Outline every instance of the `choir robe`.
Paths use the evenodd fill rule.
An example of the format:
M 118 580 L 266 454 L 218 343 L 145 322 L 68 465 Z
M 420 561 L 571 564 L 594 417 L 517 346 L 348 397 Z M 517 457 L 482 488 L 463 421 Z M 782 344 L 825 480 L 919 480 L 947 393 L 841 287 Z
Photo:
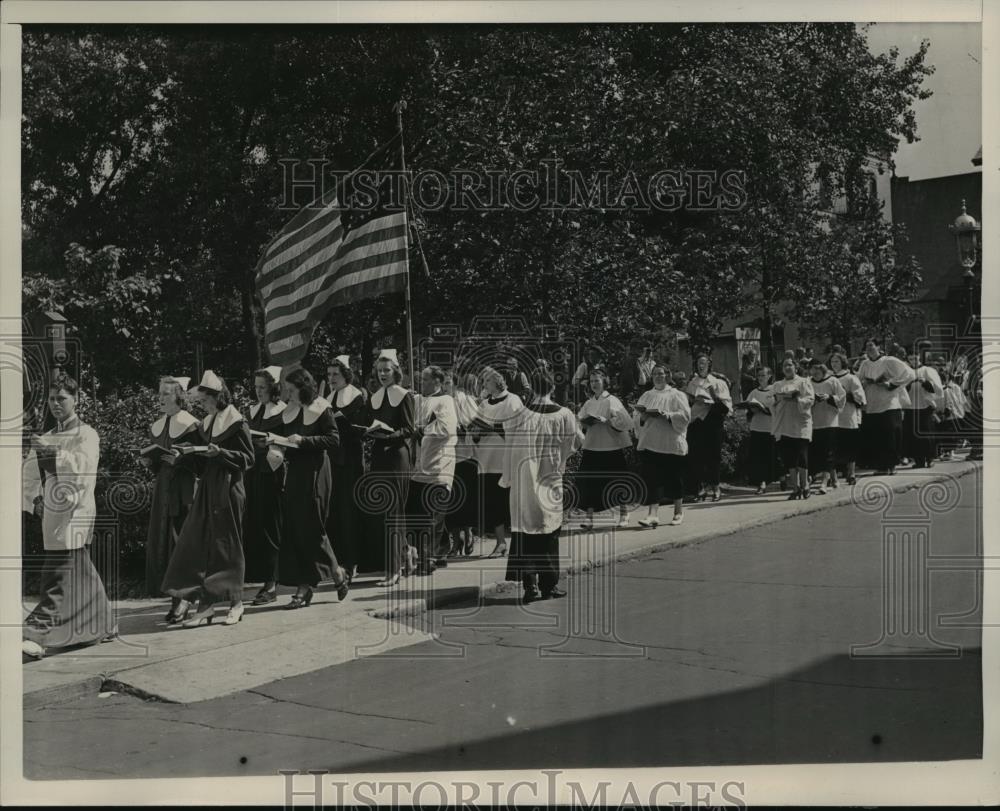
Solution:
M 574 480 L 579 497 L 579 507 L 601 511 L 613 507 L 624 506 L 622 499 L 629 491 L 624 479 L 629 470 L 623 448 L 631 447 L 632 418 L 619 399 L 604 390 L 601 395 L 589 397 L 579 410 L 577 419 L 595 418 L 602 420 L 585 427 L 581 462 Z
M 773 412 L 775 402 L 773 384 L 764 388 L 754 387 L 749 391 L 746 397 L 747 402 L 756 402 L 767 411 L 748 409 L 747 416 L 750 431 L 748 443 L 749 447 L 748 471 L 750 483 L 758 485 L 769 483 L 777 478 L 774 439 L 771 433 Z
M 268 447 L 264 439 L 253 437 L 254 463 L 246 477 L 247 502 L 244 541 L 246 568 L 245 575 L 247 582 L 276 582 L 283 526 L 282 503 L 286 472 L 284 463 L 273 467 L 268 458 Z M 251 407 L 248 423 L 251 431 L 281 434 L 282 414 L 287 404 L 279 400 L 278 402 L 262 404 L 258 402 Z
M 413 394 L 399 385 L 378 388 L 371 398 L 371 417 L 390 426 L 394 430 L 390 436 L 375 437 L 371 455 L 370 472 L 366 480 L 361 506 L 368 514 L 365 552 L 376 561 L 372 569 L 385 571 L 390 577 L 402 568 L 402 538 L 405 525 L 404 517 L 413 462 L 412 442 L 415 423 L 415 402 Z
M 835 445 L 840 413 L 846 402 L 846 392 L 837 377 L 828 373 L 821 381 L 811 380 L 815 398 L 812 409 L 813 425 L 812 444 L 810 448 L 810 475 L 829 470 L 835 465 Z M 834 403 L 828 402 L 832 396 Z
M 96 514 L 95 491 L 99 457 L 99 439 L 96 431 L 74 415 L 39 438 L 46 448 L 35 453 L 42 475 L 44 560 L 40 580 L 41 600 L 24 620 L 23 637 L 38 644 L 45 649 L 57 649 L 98 642 L 113 631 L 114 616 L 102 582 L 89 554 Z
M 903 409 L 909 406 L 909 398 L 906 387 L 912 382 L 915 376 L 914 370 L 902 360 L 886 355 L 882 355 L 875 360 L 865 357 L 859 365 L 857 375 L 864 387 L 866 399 L 862 427 L 865 449 L 877 470 L 892 470 L 898 463 L 902 452 L 903 432 Z M 893 384 L 895 388 L 887 389 L 885 383 Z
M 732 411 L 731 393 L 725 381 L 710 373 L 704 378 L 696 374 L 688 381 L 686 391 L 691 400 L 691 417 L 687 437 L 689 444 L 690 466 L 695 485 L 717 488 L 720 481 L 722 447 L 725 416 Z
M 479 467 L 481 497 L 483 508 L 482 529 L 493 531 L 497 526 L 510 524 L 510 498 L 508 489 L 500 486 L 505 448 L 506 427 L 520 414 L 524 407 L 522 400 L 516 395 L 505 391 L 495 397 L 484 397 L 479 404 L 479 414 L 482 430 L 474 430 L 472 438 Z
M 166 463 L 156 454 L 151 458 L 151 470 L 155 474 L 145 552 L 146 590 L 151 595 L 158 595 L 171 557 L 176 547 L 178 537 L 194 498 L 196 479 L 193 460 L 178 458 L 174 463 Z M 198 435 L 198 419 L 186 411 L 182 410 L 171 416 L 163 415 L 150 426 L 152 443 L 169 450 L 177 442 L 183 443 Z
M 163 591 L 175 597 L 188 600 L 200 599 L 206 603 L 241 600 L 245 570 L 243 548 L 243 527 L 246 498 L 244 478 L 254 461 L 253 445 L 246 421 L 234 406 L 230 405 L 221 411 L 205 417 L 196 436 L 186 435 L 191 444 L 204 445 L 211 443 L 219 446 L 219 455 L 211 457 L 198 453 L 195 458 L 199 479 L 193 503 L 181 531 L 163 583 Z
M 327 532 L 339 562 L 350 574 L 356 566 L 361 567 L 361 538 L 364 530 L 363 517 L 355 490 L 364 473 L 363 443 L 364 431 L 356 426 L 367 426 L 371 421 L 367 393 L 350 384 L 339 390 L 331 393 L 331 404 L 340 440 L 339 446 L 328 452 L 332 466 L 333 484 L 331 507 L 327 524 Z
M 507 432 L 501 486 L 509 487 L 512 539 L 506 575 L 507 580 L 520 580 L 537 573 L 543 594 L 556 585 L 559 573 L 559 532 L 563 519 L 563 477 L 567 460 L 582 444 L 583 436 L 575 416 L 570 410 L 555 404 L 534 404 L 526 406 Z
M 299 447 L 283 449 L 288 464 L 282 503 L 283 517 L 283 534 L 279 557 L 279 582 L 283 585 L 316 587 L 321 581 L 337 579 L 338 564 L 326 528 L 330 510 L 333 480 L 328 452 L 337 448 L 341 441 L 329 401 L 317 397 L 307 406 L 288 405 L 283 411 L 280 432 L 285 437 L 298 435 L 302 438 Z
M 863 409 L 867 401 L 864 388 L 859 378 L 853 372 L 845 371 L 835 375 L 845 391 L 845 406 L 839 413 L 835 445 L 835 457 L 838 466 L 846 468 L 846 464 L 857 461 L 859 450 Z

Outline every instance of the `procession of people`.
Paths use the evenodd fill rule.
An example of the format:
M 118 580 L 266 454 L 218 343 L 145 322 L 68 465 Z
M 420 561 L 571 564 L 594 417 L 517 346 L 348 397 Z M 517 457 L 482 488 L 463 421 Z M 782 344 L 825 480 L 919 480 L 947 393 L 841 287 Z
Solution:
M 903 464 L 926 468 L 963 446 L 971 400 L 966 363 L 930 357 L 925 346 L 910 354 L 872 338 L 853 361 L 836 345 L 823 361 L 806 351 L 786 353 L 777 373 L 745 356 L 738 388 L 713 367 L 709 353 L 697 353 L 689 375 L 651 358 L 648 346 L 636 344 L 620 376 L 612 377 L 595 350 L 561 386 L 549 359 L 518 365 L 513 354 L 500 353 L 496 365 L 427 366 L 418 372 L 417 391 L 411 390 L 394 349 L 379 351 L 366 385 L 346 354 L 330 361 L 320 382 L 301 366 L 259 368 L 250 382 L 257 400 L 244 414 L 234 405 L 228 383 L 209 369 L 192 388 L 188 377 L 167 375 L 158 381 L 159 414 L 152 420 L 140 460 L 154 476 L 146 550 L 146 581 L 149 592 L 172 598 L 164 624 L 187 629 L 213 624 L 235 625 L 245 618 L 244 588 L 260 584 L 251 606 L 277 602 L 279 585 L 293 589 L 284 609 L 306 609 L 324 584 L 343 601 L 360 572 L 377 574 L 376 586 L 392 590 L 406 577 L 430 575 L 492 534 L 496 543 L 488 557 L 508 557 L 506 578 L 523 584 L 523 601 L 559 598 L 559 537 L 573 506 L 583 515 L 579 529 L 593 531 L 596 513 L 606 513 L 617 530 L 630 528 L 630 508 L 646 508 L 635 528 L 657 528 L 662 503 L 674 508 L 668 527 L 683 523 L 685 500 L 719 502 L 725 422 L 744 409 L 750 433 L 746 446 L 749 483 L 761 497 L 783 472 L 788 499 L 804 499 L 856 481 L 860 465 L 891 476 Z M 51 385 L 48 404 L 57 427 L 32 438 L 24 486 L 38 490 L 30 508 L 42 515 L 47 563 L 42 573 L 42 600 L 25 622 L 25 655 L 108 640 L 117 633 L 104 587 L 87 553 L 95 511 L 93 492 L 99 453 L 98 434 L 75 415 L 77 384 L 68 378 Z M 572 477 L 579 500 L 564 504 L 568 462 L 580 450 L 580 461 Z M 622 486 L 635 466 L 642 493 Z

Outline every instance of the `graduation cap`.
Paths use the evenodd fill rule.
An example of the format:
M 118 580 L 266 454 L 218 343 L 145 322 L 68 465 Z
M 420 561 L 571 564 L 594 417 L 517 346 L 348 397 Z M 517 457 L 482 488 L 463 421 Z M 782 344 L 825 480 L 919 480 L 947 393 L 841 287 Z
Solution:
M 178 383 L 183 391 L 187 391 L 190 386 L 190 382 L 191 378 L 186 376 L 170 376 L 170 379 Z
M 350 369 L 350 357 L 347 355 L 339 355 L 334 359 L 345 368 Z
M 377 360 L 387 359 L 389 360 L 398 366 L 399 364 L 397 350 L 393 348 L 389 348 L 387 349 L 381 349 Z
M 274 381 L 276 383 L 280 382 L 281 379 L 282 367 L 273 365 L 272 366 L 268 366 L 263 369 Z
M 211 370 L 205 370 L 198 388 L 218 393 L 222 391 L 223 385 L 223 381 Z

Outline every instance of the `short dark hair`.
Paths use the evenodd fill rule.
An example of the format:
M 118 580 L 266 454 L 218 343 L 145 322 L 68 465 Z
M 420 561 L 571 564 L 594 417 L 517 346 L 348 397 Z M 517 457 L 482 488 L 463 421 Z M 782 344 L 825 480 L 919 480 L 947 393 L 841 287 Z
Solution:
M 692 369 L 697 372 L 698 362 L 703 358 L 708 362 L 709 372 L 712 368 L 712 360 L 709 354 L 704 352 L 700 352 L 694 357 Z
M 254 378 L 260 377 L 266 380 L 269 386 L 269 396 L 272 402 L 276 402 L 280 397 L 280 382 L 274 379 L 270 372 L 265 369 L 258 369 L 254 374 Z
M 75 399 L 78 395 L 79 386 L 77 382 L 73 377 L 63 374 L 52 382 L 49 388 L 50 391 L 54 390 L 58 391 L 63 389 Z
M 443 385 L 446 376 L 444 371 L 440 366 L 434 365 L 429 365 L 423 370 L 429 372 L 436 382 Z
M 299 401 L 304 405 L 309 405 L 316 399 L 317 393 L 317 387 L 314 377 L 305 369 L 300 367 L 289 373 L 286 378 L 286 382 L 294 386 L 298 391 Z
M 538 397 L 550 396 L 555 389 L 555 383 L 554 376 L 550 370 L 540 367 L 535 367 L 530 376 L 530 384 L 533 394 Z
M 845 355 L 842 352 L 836 351 L 829 356 L 827 363 L 832 370 L 832 362 L 834 358 L 840 359 L 843 370 L 850 370 L 850 365 Z
M 327 364 L 327 369 L 334 368 L 338 369 L 345 380 L 347 384 L 353 384 L 354 380 L 354 374 L 352 369 L 335 358 Z

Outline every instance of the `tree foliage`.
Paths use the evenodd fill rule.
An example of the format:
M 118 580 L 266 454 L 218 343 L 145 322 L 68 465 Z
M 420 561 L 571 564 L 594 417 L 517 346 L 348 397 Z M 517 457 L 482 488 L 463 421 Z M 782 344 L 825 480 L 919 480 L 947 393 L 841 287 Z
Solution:
M 23 200 L 25 303 L 62 306 L 94 355 L 124 359 L 98 368 L 100 383 L 117 384 L 193 368 L 193 345 L 202 342 L 206 364 L 241 378 L 262 362 L 261 321 L 253 295 L 253 268 L 263 246 L 290 216 L 281 160 L 321 158 L 333 169 L 351 169 L 395 131 L 394 101 L 404 98 L 411 169 L 508 173 L 557 161 L 557 173 L 607 171 L 613 192 L 626 191 L 629 175 L 645 180 L 661 169 L 742 172 L 745 204 L 730 211 L 654 210 L 624 207 L 416 211 L 428 275 L 415 248 L 411 258 L 416 333 L 435 321 L 464 322 L 479 313 L 520 312 L 563 327 L 566 334 L 620 347 L 631 335 L 685 330 L 702 343 L 727 319 L 755 305 L 768 312 L 783 302 L 816 327 L 847 334 L 900 317 L 916 271 L 894 248 L 878 211 L 867 207 L 848 235 L 817 217 L 815 173 L 819 166 L 843 189 L 869 155 L 890 156 L 899 140 L 916 138 L 913 102 L 924 97 L 926 42 L 909 57 L 869 53 L 863 30 L 849 24 L 794 23 L 759 25 L 344 26 L 332 27 L 24 27 Z M 395 296 L 333 311 L 317 332 L 309 363 L 343 350 L 365 355 L 386 340 L 402 347 L 401 301 Z

